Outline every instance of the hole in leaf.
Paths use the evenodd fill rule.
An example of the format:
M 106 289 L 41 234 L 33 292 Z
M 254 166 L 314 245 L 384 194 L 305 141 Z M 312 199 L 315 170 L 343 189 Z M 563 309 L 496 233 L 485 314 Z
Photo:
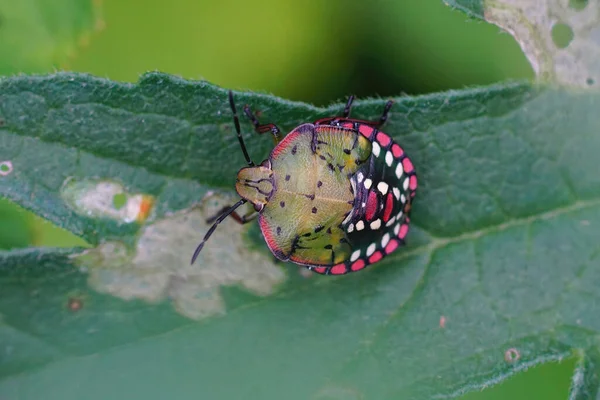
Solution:
M 582 10 L 587 6 L 588 2 L 588 0 L 569 0 L 569 7 L 578 11 Z
M 127 195 L 124 193 L 119 193 L 113 196 L 113 206 L 118 210 L 122 208 L 127 202 Z
M 517 349 L 513 348 L 509 348 L 511 349 L 506 350 L 504 357 L 506 362 L 512 363 L 518 361 L 520 358 L 520 354 Z
M 572 30 L 569 25 L 562 23 L 556 23 L 552 28 L 551 34 L 554 44 L 559 48 L 566 48 L 574 38 L 574 34 Z
M 6 176 L 10 174 L 12 172 L 13 168 L 12 163 L 9 161 L 5 161 L 0 163 L 0 176 Z

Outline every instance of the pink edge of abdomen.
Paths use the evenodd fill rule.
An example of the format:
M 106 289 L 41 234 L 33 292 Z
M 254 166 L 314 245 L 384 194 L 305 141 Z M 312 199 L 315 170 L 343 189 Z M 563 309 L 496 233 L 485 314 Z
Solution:
M 399 247 L 399 242 L 394 239 L 393 239 L 386 245 L 385 249 L 385 253 L 389 255 L 391 253 Z
M 410 159 L 409 158 L 405 158 L 402 160 L 404 172 L 407 173 L 411 173 L 413 170 L 413 165 Z
M 395 158 L 399 158 L 402 156 L 403 152 L 402 148 L 397 144 L 393 144 L 391 150 L 392 148 L 392 153 Z
M 359 131 L 361 134 L 369 139 L 371 139 L 374 130 L 375 129 L 367 125 L 361 124 L 359 127 Z
M 351 265 L 351 270 L 353 271 L 357 271 L 362 269 L 365 268 L 366 264 L 364 260 L 360 259 L 356 261 Z
M 417 179 L 416 175 L 414 175 L 410 177 L 409 186 L 412 191 L 414 191 L 417 187 Z
M 398 236 L 400 239 L 404 240 L 407 234 L 409 229 L 409 225 L 407 224 L 403 224 L 400 229 Z
M 331 268 L 330 273 L 334 275 L 345 274 L 346 272 L 346 267 L 345 263 L 341 263 L 336 265 Z
M 371 264 L 375 263 L 379 261 L 383 258 L 383 254 L 380 251 L 376 251 L 369 259 L 369 263 Z
M 391 141 L 391 138 L 386 134 L 382 132 L 378 132 L 376 138 L 379 143 L 382 147 L 384 147 L 388 146 Z

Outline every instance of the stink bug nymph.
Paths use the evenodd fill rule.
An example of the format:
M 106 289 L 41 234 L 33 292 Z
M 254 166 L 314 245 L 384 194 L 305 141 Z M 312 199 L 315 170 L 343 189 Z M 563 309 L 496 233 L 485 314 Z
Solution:
M 257 217 L 262 233 L 271 252 L 280 260 L 294 262 L 318 273 L 338 275 L 360 270 L 380 260 L 403 244 L 408 231 L 409 215 L 417 184 L 417 179 L 413 165 L 401 147 L 386 134 L 378 129 L 385 123 L 393 102 L 388 100 L 379 121 L 356 120 L 349 117 L 354 96 L 349 98 L 342 116 L 325 118 L 298 126 L 283 138 L 280 130 L 275 124 L 261 124 L 246 104 L 243 111 L 253 124 L 257 133 L 271 133 L 276 143 L 268 158 L 258 166 L 250 159 L 241 134 L 240 125 L 231 90 L 229 100 L 238 139 L 248 166 L 241 169 L 237 174 L 236 191 L 242 199 L 218 216 L 193 255 L 192 264 L 220 222 L 230 215 L 240 223 L 246 223 Z M 241 216 L 234 210 L 248 202 L 253 204 L 255 212 Z

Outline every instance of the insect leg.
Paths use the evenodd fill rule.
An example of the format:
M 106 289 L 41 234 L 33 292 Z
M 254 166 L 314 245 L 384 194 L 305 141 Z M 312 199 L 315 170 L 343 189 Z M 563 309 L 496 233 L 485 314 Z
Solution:
M 234 210 L 230 215 L 234 220 L 240 224 L 244 224 L 250 222 L 256 218 L 260 214 L 255 211 L 251 211 L 246 214 L 242 216 Z M 214 215 L 206 220 L 208 224 L 212 223 L 223 213 L 228 210 L 232 206 L 225 206 Z
M 261 134 L 269 132 L 273 135 L 275 146 L 283 139 L 280 129 L 276 125 L 271 123 L 267 124 L 261 124 L 253 113 L 247 104 L 244 108 L 244 112 L 251 121 L 254 126 L 257 133 Z
M 214 223 L 207 232 L 204 237 L 201 243 L 197 247 L 193 255 L 191 260 L 191 264 L 193 264 L 201 251 L 204 245 L 210 237 L 221 222 L 231 214 L 234 213 L 237 208 L 246 203 L 247 203 L 247 199 L 242 199 L 232 206 L 228 208 L 220 215 L 216 219 Z

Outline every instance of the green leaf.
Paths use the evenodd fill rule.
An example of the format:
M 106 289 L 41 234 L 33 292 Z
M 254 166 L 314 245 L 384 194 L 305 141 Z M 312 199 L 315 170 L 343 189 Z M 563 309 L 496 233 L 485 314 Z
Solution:
M 0 177 L 0 194 L 88 240 L 92 249 L 31 249 L 0 253 L 0 338 L 6 351 L 0 354 L 0 393 L 9 398 L 108 398 L 135 392 L 129 398 L 187 397 L 190 393 L 209 398 L 290 398 L 426 398 L 443 395 L 454 396 L 490 385 L 532 365 L 574 356 L 578 363 L 572 386 L 573 399 L 598 394 L 599 271 L 597 258 L 600 229 L 600 180 L 596 161 L 600 148 L 600 95 L 518 83 L 397 99 L 385 129 L 402 145 L 415 164 L 419 178 L 408 247 L 366 271 L 339 278 L 301 275 L 293 264 L 274 264 L 255 224 L 247 230 L 228 220 L 221 225 L 194 266 L 188 265 L 191 252 L 208 227 L 204 220 L 233 199 L 234 174 L 244 163 L 233 128 L 225 89 L 154 73 L 132 86 L 72 73 L 0 80 L 0 162 L 11 161 L 12 171 Z M 285 132 L 301 123 L 341 112 L 342 103 L 323 109 L 259 94 L 235 93 L 238 108 L 247 103 L 266 121 L 277 122 Z M 244 117 L 242 127 L 251 157 L 260 162 L 272 147 L 271 137 L 256 135 Z M 371 119 L 379 116 L 386 99 L 358 100 L 352 116 Z
M 471 16 L 483 19 L 504 29 L 513 35 L 529 60 L 540 81 L 557 83 L 580 88 L 600 88 L 600 65 L 597 61 L 600 57 L 600 43 L 598 39 L 600 19 L 600 2 L 584 0 L 567 0 L 559 2 L 551 0 L 442 0 L 446 4 L 461 10 Z
M 103 25 L 100 14 L 100 2 L 92 0 L 0 0 L 0 62 L 0 75 L 7 75 L 19 73 L 45 72 L 64 66 L 80 46 L 85 46 L 89 40 L 93 31 L 101 29 Z

